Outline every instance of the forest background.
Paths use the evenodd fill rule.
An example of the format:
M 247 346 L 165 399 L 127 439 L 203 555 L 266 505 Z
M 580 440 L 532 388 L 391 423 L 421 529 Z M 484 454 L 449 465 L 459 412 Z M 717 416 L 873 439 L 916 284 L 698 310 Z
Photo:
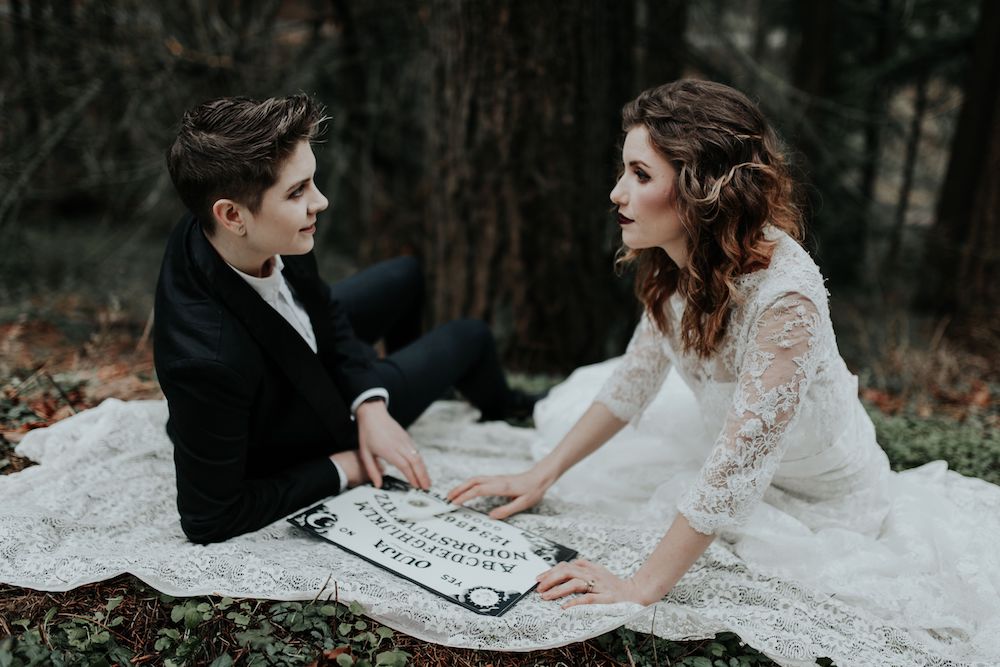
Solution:
M 508 367 L 531 377 L 560 377 L 574 367 L 622 353 L 639 313 L 629 274 L 615 276 L 612 263 L 621 239 L 608 198 L 620 161 L 620 108 L 642 89 L 687 75 L 735 85 L 756 100 L 784 138 L 806 201 L 807 246 L 826 275 L 839 343 L 871 409 L 906 419 L 906 447 L 919 440 L 912 431 L 943 417 L 967 435 L 957 450 L 896 454 L 898 467 L 936 456 L 969 463 L 968 474 L 999 475 L 1000 297 L 1000 3 L 983 0 L 605 0 L 189 0 L 159 4 L 132 0 L 0 0 L 0 469 L 6 474 L 27 465 L 11 450 L 22 434 L 108 397 L 158 397 L 148 341 L 154 288 L 165 237 L 183 212 L 165 169 L 164 154 L 185 108 L 224 94 L 266 97 L 307 91 L 326 105 L 331 118 L 318 158 L 317 182 L 331 202 L 316 232 L 320 265 L 329 281 L 399 253 L 421 257 L 429 280 L 428 325 L 460 316 L 482 317 L 495 328 Z
M 828 279 L 839 332 L 860 371 L 894 346 L 960 341 L 964 348 L 995 355 L 998 345 L 998 212 L 1000 208 L 1000 9 L 986 0 L 856 0 L 848 2 L 625 0 L 610 2 L 299 0 L 183 2 L 15 0 L 0 3 L 3 90 L 0 143 L 0 315 L 7 320 L 48 306 L 66 293 L 120 321 L 147 322 L 163 241 L 182 211 L 165 170 L 164 153 L 186 107 L 223 95 L 273 96 L 306 91 L 327 105 L 332 120 L 319 154 L 318 183 L 331 201 L 316 238 L 328 280 L 402 252 L 424 260 L 430 284 L 429 324 L 464 315 L 484 318 L 496 328 L 510 365 L 521 370 L 561 372 L 620 353 L 638 314 L 629 276 L 615 277 L 612 260 L 621 240 L 607 197 L 620 161 L 620 107 L 642 89 L 683 76 L 705 77 L 733 85 L 757 100 L 785 137 L 807 200 L 808 245 Z

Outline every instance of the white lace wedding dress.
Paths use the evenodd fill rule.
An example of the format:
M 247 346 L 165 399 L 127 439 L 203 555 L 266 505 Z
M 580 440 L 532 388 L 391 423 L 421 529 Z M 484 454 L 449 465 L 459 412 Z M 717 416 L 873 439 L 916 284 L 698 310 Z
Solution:
M 940 461 L 900 474 L 892 473 L 859 397 L 857 382 L 840 357 L 831 323 L 822 276 L 805 251 L 786 235 L 772 230 L 769 236 L 778 242 L 770 268 L 738 278 L 739 297 L 718 355 L 706 360 L 682 351 L 678 335 L 662 335 L 647 315 L 642 318 L 623 358 L 581 370 L 556 390 L 535 416 L 542 436 L 532 451 L 536 459 L 547 453 L 594 398 L 631 425 L 561 480 L 552 492 L 557 497 L 629 520 L 667 527 L 678 510 L 698 532 L 719 534 L 721 543 L 754 571 L 803 586 L 865 610 L 913 637 L 914 641 L 940 646 L 943 655 L 990 656 L 1000 663 L 1000 489 L 983 481 L 961 477 Z M 773 622 L 795 628 L 803 620 L 791 609 Z M 672 320 L 679 323 L 684 304 L 676 294 L 670 302 Z
M 44 590 L 66 590 L 128 571 L 167 594 L 312 600 L 318 593 L 361 602 L 371 617 L 418 638 L 453 646 L 522 651 L 583 640 L 621 625 L 671 639 L 699 638 L 730 630 L 783 665 L 805 665 L 827 656 L 839 665 L 1000 665 L 1000 487 L 950 472 L 942 461 L 899 474 L 891 473 L 856 396 L 855 382 L 838 355 L 818 270 L 794 242 L 782 238 L 771 269 L 741 279 L 743 302 L 735 311 L 723 351 L 708 363 L 673 351 L 678 347 L 642 322 L 624 358 L 580 369 L 536 408 L 536 431 L 476 421 L 477 413 L 465 404 L 438 402 L 410 429 L 441 494 L 470 475 L 519 472 L 554 445 L 596 396 L 630 424 L 603 448 L 568 472 L 535 510 L 512 517 L 513 524 L 548 536 L 625 576 L 640 567 L 680 509 L 696 528 L 722 534 L 662 601 L 648 608 L 627 604 L 562 609 L 532 593 L 499 618 L 474 614 L 282 522 L 220 544 L 201 546 L 186 542 L 178 522 L 172 448 L 164 430 L 167 413 L 164 401 L 112 401 L 26 436 L 16 451 L 41 464 L 0 478 L 0 582 Z

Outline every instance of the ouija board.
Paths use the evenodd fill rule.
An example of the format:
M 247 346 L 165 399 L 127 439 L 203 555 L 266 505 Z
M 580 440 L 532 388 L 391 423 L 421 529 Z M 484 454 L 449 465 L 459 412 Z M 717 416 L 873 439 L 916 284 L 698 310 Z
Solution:
M 382 488 L 364 485 L 330 498 L 288 518 L 292 524 L 392 573 L 479 614 L 500 616 L 536 586 L 536 576 L 559 562 L 572 559 L 578 552 L 543 537 L 468 508 L 452 505 L 435 494 L 414 489 L 398 478 L 385 477 Z

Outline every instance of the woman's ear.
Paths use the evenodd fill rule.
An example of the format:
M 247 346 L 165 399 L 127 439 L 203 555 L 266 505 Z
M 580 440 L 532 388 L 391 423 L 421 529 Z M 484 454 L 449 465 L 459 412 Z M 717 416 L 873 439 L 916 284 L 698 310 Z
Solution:
M 214 204 L 212 208 L 212 213 L 216 223 L 217 228 L 224 230 L 237 236 L 241 237 L 246 235 L 246 221 L 244 218 L 244 210 L 239 204 L 229 199 L 219 199 Z

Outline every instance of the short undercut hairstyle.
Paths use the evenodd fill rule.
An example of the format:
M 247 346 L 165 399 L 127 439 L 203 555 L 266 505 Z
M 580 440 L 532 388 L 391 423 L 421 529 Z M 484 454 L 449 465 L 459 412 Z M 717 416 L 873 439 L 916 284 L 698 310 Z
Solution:
M 217 228 L 211 208 L 218 199 L 227 198 L 247 207 L 252 213 L 258 213 L 264 192 L 276 183 L 282 166 L 301 140 L 314 141 L 319 137 L 325 120 L 324 107 L 307 95 L 300 94 L 282 98 L 271 98 L 261 101 L 240 97 L 218 98 L 199 105 L 185 112 L 177 137 L 167 152 L 168 170 L 178 194 L 189 210 L 197 216 L 207 234 L 212 235 Z

